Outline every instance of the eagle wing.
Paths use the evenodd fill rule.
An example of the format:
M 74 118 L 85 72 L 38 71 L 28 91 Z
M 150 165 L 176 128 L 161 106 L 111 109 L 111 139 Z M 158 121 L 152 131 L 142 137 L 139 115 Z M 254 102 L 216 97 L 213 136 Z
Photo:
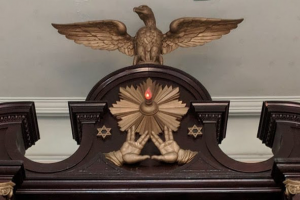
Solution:
M 229 33 L 233 29 L 237 28 L 238 24 L 244 20 L 240 19 L 229 20 L 221 19 L 199 18 L 180 18 L 173 21 L 170 25 L 170 30 L 166 33 L 164 35 L 162 47 L 162 54 L 166 54 L 180 47 L 193 47 L 201 45 L 220 38 L 224 35 Z
M 102 20 L 100 21 L 93 21 L 77 23 L 69 24 L 52 24 L 53 27 L 57 29 L 59 33 L 65 35 L 69 39 L 74 40 L 76 43 L 86 45 L 84 46 L 90 47 L 94 49 L 107 50 L 112 51 L 117 49 L 121 52 L 129 56 L 134 56 L 134 44 L 133 39 L 127 32 L 126 26 L 122 22 L 114 20 Z

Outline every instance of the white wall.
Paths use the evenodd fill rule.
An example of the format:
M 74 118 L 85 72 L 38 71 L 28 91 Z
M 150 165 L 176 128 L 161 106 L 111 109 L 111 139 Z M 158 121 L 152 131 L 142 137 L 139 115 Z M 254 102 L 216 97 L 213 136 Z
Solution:
M 41 162 L 51 162 L 65 159 L 75 152 L 78 147 L 76 143 L 72 138 L 70 126 L 70 121 L 68 117 L 59 117 L 54 119 L 53 117 L 39 117 L 40 133 L 42 139 L 36 143 L 36 145 L 32 147 L 26 152 L 26 156 L 31 159 Z M 224 140 L 221 146 L 223 150 L 233 158 L 242 161 L 251 162 L 264 160 L 271 157 L 271 151 L 260 143 L 262 142 L 256 138 L 257 127 L 259 119 L 259 116 L 245 117 L 240 117 L 231 116 L 228 126 L 228 138 Z M 242 143 L 242 146 L 240 141 L 248 141 Z
M 257 112 L 261 106 L 261 101 L 268 99 L 300 100 L 300 84 L 299 73 L 300 59 L 299 55 L 300 43 L 300 16 L 299 12 L 300 0 L 292 0 L 287 1 L 279 0 L 217 0 L 203 1 L 181 0 L 130 0 L 126 1 L 118 0 L 100 0 L 96 1 L 84 0 L 44 0 L 10 1 L 0 0 L 0 101 L 9 101 L 27 99 L 45 103 L 38 104 L 41 139 L 36 145 L 28 151 L 28 155 L 38 160 L 42 158 L 52 160 L 71 154 L 77 147 L 71 137 L 69 121 L 66 115 L 66 104 L 57 102 L 65 102 L 69 99 L 83 99 L 98 80 L 109 73 L 132 63 L 132 59 L 118 52 L 96 51 L 74 43 L 56 32 L 50 23 L 69 23 L 81 21 L 105 19 L 117 19 L 122 21 L 127 25 L 128 31 L 132 36 L 143 23 L 131 9 L 137 5 L 146 4 L 152 7 L 157 19 L 157 26 L 165 33 L 168 29 L 169 23 L 173 20 L 180 17 L 193 16 L 223 18 L 245 18 L 244 22 L 235 30 L 221 39 L 199 47 L 184 49 L 179 49 L 165 56 L 165 64 L 181 69 L 191 74 L 204 85 L 215 99 L 230 99 L 235 101 L 231 113 L 227 136 L 222 145 L 223 149 L 235 158 L 252 161 L 262 159 L 269 155 L 270 151 L 264 147 L 256 137 L 258 122 Z M 249 136 L 249 146 L 239 147 L 232 145 L 234 141 Z M 47 142 L 50 137 L 55 138 L 59 137 L 63 145 L 55 148 Z M 254 112 L 257 116 L 245 117 L 250 113 Z M 54 156 L 45 158 L 45 154 Z M 58 117 L 62 112 L 65 117 Z M 237 118 L 237 114 L 244 115 Z

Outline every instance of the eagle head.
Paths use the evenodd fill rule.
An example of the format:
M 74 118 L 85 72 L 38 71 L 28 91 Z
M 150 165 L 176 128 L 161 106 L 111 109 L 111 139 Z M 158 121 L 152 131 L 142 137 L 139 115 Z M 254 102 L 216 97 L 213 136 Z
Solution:
M 154 15 L 151 8 L 150 8 L 146 5 L 142 5 L 138 7 L 136 7 L 132 10 L 137 13 L 139 15 L 140 19 L 144 21 L 144 22 L 152 18 L 154 18 Z

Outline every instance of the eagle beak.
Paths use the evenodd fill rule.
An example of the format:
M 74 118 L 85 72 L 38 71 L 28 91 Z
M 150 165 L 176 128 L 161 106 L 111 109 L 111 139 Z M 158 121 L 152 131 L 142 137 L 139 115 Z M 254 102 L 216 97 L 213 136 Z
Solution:
M 137 13 L 141 11 L 140 10 L 138 7 L 134 7 L 133 10 L 133 11 Z

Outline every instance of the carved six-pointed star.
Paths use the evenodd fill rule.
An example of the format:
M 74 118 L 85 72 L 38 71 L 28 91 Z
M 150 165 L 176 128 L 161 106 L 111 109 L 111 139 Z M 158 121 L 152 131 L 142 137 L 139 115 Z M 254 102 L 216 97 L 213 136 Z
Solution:
M 195 137 L 196 138 L 199 134 L 201 136 L 203 134 L 201 130 L 202 130 L 203 127 L 199 127 L 195 125 L 192 126 L 194 127 L 188 127 L 189 131 L 188 135 L 191 135 Z
M 97 128 L 98 132 L 97 137 L 102 137 L 103 139 L 107 138 L 105 137 L 111 135 L 110 130 L 111 132 L 111 128 L 107 128 L 104 124 L 103 127 L 99 128 Z

